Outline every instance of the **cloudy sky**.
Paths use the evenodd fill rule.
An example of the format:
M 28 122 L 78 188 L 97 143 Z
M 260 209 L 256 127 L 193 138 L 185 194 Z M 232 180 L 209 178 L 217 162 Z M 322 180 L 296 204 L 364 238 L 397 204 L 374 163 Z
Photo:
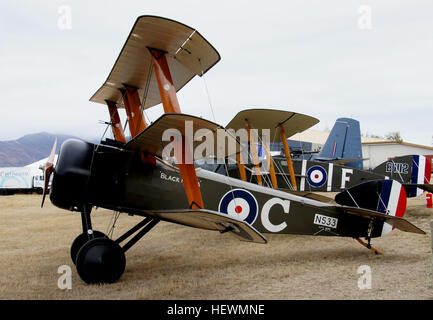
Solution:
M 197 0 L 137 1 L 44 1 L 2 0 L 0 4 L 0 63 L 1 113 L 0 140 L 16 139 L 25 134 L 43 131 L 77 135 L 84 138 L 99 138 L 106 128 L 97 121 L 109 119 L 106 107 L 89 102 L 89 98 L 105 81 L 137 17 L 145 14 L 162 16 L 176 20 L 195 28 L 219 51 L 222 59 L 205 76 L 209 97 L 202 78 L 196 77 L 178 93 L 182 112 L 201 116 L 213 120 L 209 100 L 212 104 L 217 122 L 224 125 L 241 109 L 256 107 L 273 108 L 299 112 L 314 116 L 321 121 L 313 129 L 330 129 L 338 117 L 352 117 L 360 121 L 362 134 L 384 135 L 398 130 L 405 141 L 432 146 L 433 126 L 433 1 L 369 0 L 351 0 L 247 1 L 235 0 L 201 1 Z M 148 114 L 153 121 L 163 110 L 158 105 Z

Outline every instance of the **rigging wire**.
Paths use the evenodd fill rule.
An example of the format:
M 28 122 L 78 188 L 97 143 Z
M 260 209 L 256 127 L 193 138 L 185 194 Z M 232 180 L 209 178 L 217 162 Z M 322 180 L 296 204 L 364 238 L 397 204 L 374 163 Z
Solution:
M 281 162 L 278 162 L 273 159 L 274 161 L 274 166 L 276 169 L 276 173 L 278 173 L 282 178 L 285 183 L 289 188 L 289 189 L 294 190 L 294 188 L 286 174 L 284 172 L 282 168 Z M 276 140 L 277 130 L 276 131 L 275 129 L 273 138 L 272 143 L 276 144 Z M 279 144 L 278 145 L 280 149 L 280 157 L 281 155 L 281 148 Z M 280 123 L 279 125 L 281 125 Z M 287 165 L 288 167 L 288 164 Z
M 149 67 L 148 78 L 147 76 L 145 87 L 144 86 L 141 102 L 141 111 L 145 113 L 144 114 L 147 119 L 149 124 L 151 123 L 151 121 L 144 108 L 147 98 L 148 92 L 150 87 L 150 83 L 153 71 L 152 64 L 152 62 L 150 62 Z
M 275 171 L 280 175 L 284 182 L 289 188 L 289 189 L 294 190 L 293 186 L 289 180 L 282 167 L 281 162 L 278 162 L 272 157 L 274 165 Z M 275 130 L 272 142 L 274 145 L 276 142 L 276 140 L 277 130 Z M 278 144 L 278 146 L 280 149 L 280 157 L 281 155 L 281 151 L 280 144 Z
M 203 66 L 200 57 L 198 60 L 200 64 L 201 68 L 201 77 L 203 80 L 204 85 L 208 100 L 214 123 L 215 121 L 216 123 L 216 119 L 214 111 L 207 84 L 206 80 L 204 76 Z M 230 180 L 227 162 L 225 156 L 224 159 L 224 166 L 226 174 L 226 178 L 225 178 L 227 185 L 229 185 L 233 200 L 235 204 L 235 208 L 237 206 L 236 201 L 236 199 L 233 191 L 233 187 L 229 180 Z M 230 132 L 226 130 L 226 131 L 233 139 L 237 140 Z
M 294 188 L 293 186 L 288 179 L 281 166 L 275 161 L 274 157 L 271 156 L 271 153 L 270 146 L 268 146 L 269 150 L 269 155 L 270 155 L 275 168 L 277 169 L 276 171 L 281 174 L 282 178 L 285 183 L 289 188 L 289 189 L 294 190 Z M 263 147 L 265 144 L 262 138 L 258 135 L 258 138 L 262 145 Z M 275 143 L 276 135 L 276 131 L 274 132 L 273 143 Z M 266 177 L 269 181 L 270 177 L 266 176 L 263 177 Z M 272 184 L 269 185 L 272 186 Z
M 404 182 L 404 180 L 400 172 L 400 170 L 394 170 L 392 171 L 397 171 L 398 174 L 402 182 Z M 393 159 L 391 159 L 391 161 L 393 165 L 394 168 L 396 168 L 396 165 Z M 413 160 L 412 158 L 412 162 L 418 167 L 417 165 Z
M 384 202 L 384 201 L 381 196 L 381 194 L 376 191 L 377 196 L 378 195 L 380 203 L 382 204 L 386 211 L 388 211 L 388 207 L 387 206 Z M 387 214 L 388 214 L 388 212 L 384 212 Z
M 213 119 L 214 122 L 216 122 L 216 118 L 214 112 L 211 100 L 208 88 L 206 80 L 204 76 L 203 66 L 201 62 L 201 61 L 200 57 L 198 60 L 200 64 L 201 68 L 201 78 L 203 79 L 204 85 L 208 100 L 209 104 Z
M 350 189 L 346 189 L 347 192 L 350 197 L 358 209 L 359 207 L 360 209 L 360 207 L 355 200 L 351 194 L 349 190 Z M 379 200 L 381 200 L 382 202 L 383 204 L 383 202 L 379 194 Z
M 138 121 L 136 123 L 135 128 L 135 132 L 139 133 L 138 131 L 141 120 L 145 122 L 145 119 L 142 118 L 147 116 L 146 112 L 144 112 L 144 108 L 147 97 L 148 92 L 150 84 L 150 82 L 152 74 L 152 68 L 151 66 L 152 62 L 150 62 L 149 70 L 146 81 L 145 88 L 144 86 L 143 91 L 142 98 L 140 104 L 140 112 Z M 148 117 L 149 123 L 150 125 L 150 120 Z M 143 115 L 144 113 L 144 117 Z
M 114 230 L 116 226 L 117 221 L 120 215 L 120 211 L 114 211 L 109 223 L 106 230 L 106 234 L 108 237 L 108 238 L 112 239 L 114 234 Z
M 127 115 L 125 123 L 123 130 L 125 134 L 126 132 L 127 126 L 129 122 L 129 118 Z M 122 95 L 121 100 L 124 101 L 124 96 L 125 98 L 126 91 L 124 91 L 124 93 Z M 130 130 L 129 129 L 130 137 L 132 137 L 132 134 Z
M 275 166 L 278 171 L 279 174 L 280 172 L 280 175 L 285 183 L 289 188 L 289 189 L 294 190 L 294 188 L 286 174 L 283 169 L 281 163 L 275 162 L 273 162 L 277 165 Z
M 84 194 L 86 194 L 86 192 L 88 189 L 90 178 L 92 175 L 94 160 L 95 155 L 97 152 L 100 146 L 100 144 L 94 144 L 93 146 L 93 150 L 90 165 L 90 173 L 87 178 L 86 181 L 84 188 Z M 111 123 L 108 123 L 106 127 L 100 141 L 102 141 L 108 129 L 111 125 Z
M 234 194 L 233 187 L 229 180 L 229 175 L 227 163 L 224 157 L 224 167 L 226 172 L 226 176 L 225 181 L 226 179 L 226 184 L 229 185 L 231 194 L 232 196 L 233 202 L 234 200 L 235 207 L 237 207 L 236 199 Z

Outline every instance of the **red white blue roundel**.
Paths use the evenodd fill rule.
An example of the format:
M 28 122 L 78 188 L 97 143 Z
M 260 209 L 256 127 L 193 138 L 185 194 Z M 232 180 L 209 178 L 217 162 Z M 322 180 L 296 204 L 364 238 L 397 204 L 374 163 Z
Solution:
M 250 224 L 254 223 L 257 216 L 258 209 L 258 205 L 256 200 L 254 196 L 249 192 L 243 189 L 233 189 L 226 193 L 222 198 L 219 204 L 218 208 L 219 212 L 228 214 L 230 216 L 246 222 Z
M 310 167 L 308 171 L 307 172 L 307 179 L 309 184 L 314 187 L 320 187 L 326 182 L 327 178 L 327 173 L 325 169 L 321 166 L 316 165 L 311 167 Z

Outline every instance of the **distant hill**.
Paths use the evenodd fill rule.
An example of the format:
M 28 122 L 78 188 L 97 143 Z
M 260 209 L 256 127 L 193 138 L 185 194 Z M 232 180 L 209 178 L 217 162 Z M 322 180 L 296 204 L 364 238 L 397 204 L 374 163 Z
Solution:
M 77 138 L 72 136 L 59 134 L 52 134 L 44 132 L 26 135 L 16 140 L 4 141 L 0 141 L 0 167 L 24 166 L 37 161 L 46 157 L 50 154 L 52 148 L 55 140 L 57 138 L 57 154 L 62 143 L 69 138 Z

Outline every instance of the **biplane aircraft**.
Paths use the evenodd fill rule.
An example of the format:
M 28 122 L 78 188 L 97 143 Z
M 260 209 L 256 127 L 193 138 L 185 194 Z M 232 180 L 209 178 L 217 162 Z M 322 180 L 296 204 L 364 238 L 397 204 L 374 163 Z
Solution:
M 235 165 L 231 164 L 227 172 L 231 176 L 255 183 L 266 184 L 277 189 L 284 189 L 301 192 L 297 194 L 313 192 L 340 192 L 371 180 L 393 179 L 401 183 L 405 188 L 407 197 L 417 197 L 425 191 L 432 192 L 433 187 L 430 183 L 431 171 L 431 159 L 421 155 L 410 155 L 391 158 L 370 171 L 363 170 L 347 166 L 340 163 L 352 163 L 359 167 L 362 157 L 359 151 L 361 146 L 359 126 L 356 120 L 344 118 L 338 120 L 325 144 L 323 152 L 311 160 L 304 160 L 292 159 L 287 142 L 287 136 L 306 130 L 318 122 L 316 118 L 293 112 L 268 109 L 246 109 L 239 112 L 229 123 L 226 128 L 236 131 L 243 128 L 254 128 L 260 131 L 269 130 L 269 140 L 274 143 L 282 143 L 284 148 L 284 156 L 267 154 L 267 164 L 265 170 L 258 170 L 259 164 L 258 159 L 253 168 L 240 169 Z M 264 144 L 269 151 L 269 142 L 259 134 L 251 144 Z M 355 145 L 350 146 L 345 143 L 337 143 L 342 140 L 358 141 Z M 220 173 L 225 174 L 220 166 L 206 166 L 208 170 L 219 169 Z M 345 148 L 352 148 L 349 153 L 353 157 L 345 158 Z M 337 157 L 322 156 L 331 152 Z M 245 171 L 244 177 L 239 174 L 241 170 Z M 337 137 L 341 127 L 345 129 Z M 353 128 L 348 130 L 349 125 Z M 350 136 L 344 135 L 349 132 Z
M 200 145 L 200 140 L 188 143 L 186 122 L 192 123 L 195 133 L 200 130 L 213 134 L 217 132 L 227 139 L 235 140 L 235 154 L 240 154 L 242 147 L 223 127 L 205 119 L 181 113 L 176 93 L 196 75 L 201 76 L 220 60 L 220 56 L 210 43 L 195 29 L 170 19 L 154 16 L 140 16 L 136 21 L 107 79 L 90 100 L 108 106 L 110 123 L 115 139 L 105 139 L 98 144 L 72 139 L 62 143 L 55 169 L 50 158 L 45 166 L 46 182 L 53 173 L 50 201 L 57 207 L 81 213 L 82 232 L 72 243 L 71 256 L 80 277 L 87 283 L 111 283 L 117 281 L 124 272 L 126 263 L 125 253 L 139 240 L 161 221 L 230 234 L 241 240 L 263 244 L 267 242 L 264 233 L 352 237 L 357 239 L 366 238 L 370 249 L 370 239 L 386 234 L 394 228 L 420 234 L 424 232 L 403 218 L 406 205 L 405 191 L 396 180 L 377 180 L 369 183 L 367 190 L 347 190 L 336 198 L 339 203 L 327 203 L 262 186 L 194 167 L 194 163 L 189 161 L 193 150 Z M 92 228 L 91 213 L 94 206 L 143 217 L 142 221 L 115 240 Z M 150 124 L 145 122 L 143 110 L 162 103 L 164 114 Z M 119 115 L 119 109 L 125 109 L 132 138 L 127 142 Z M 164 149 L 170 142 L 174 147 L 175 165 L 162 158 Z M 231 152 L 228 148 L 215 146 L 226 156 Z M 167 139 L 165 130 L 172 130 L 173 134 Z M 353 199 L 363 206 L 353 205 Z

